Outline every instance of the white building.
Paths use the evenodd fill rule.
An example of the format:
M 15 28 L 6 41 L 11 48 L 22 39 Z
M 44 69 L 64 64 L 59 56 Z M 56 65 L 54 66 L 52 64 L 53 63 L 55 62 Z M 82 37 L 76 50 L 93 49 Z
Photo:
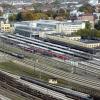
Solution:
M 36 24 L 37 20 L 36 23 L 34 20 L 34 23 L 30 21 L 25 21 L 21 22 L 18 22 L 14 24 L 14 33 L 28 37 L 31 37 L 29 38 L 36 36 L 40 35 L 38 34 L 38 30 L 34 29 L 36 28 Z
M 44 36 L 41 34 L 46 34 L 59 33 L 70 34 L 77 31 L 77 30 L 84 29 L 85 27 L 85 22 L 79 21 L 73 21 L 75 22 L 69 21 L 62 21 L 48 20 L 38 20 L 34 21 L 28 21 L 18 22 L 14 24 L 16 34 L 17 33 L 23 34 L 22 33 L 26 36 L 27 35 L 28 36 L 26 32 L 31 33 L 31 34 L 35 35 L 33 34 L 38 34 L 42 36 Z M 26 33 L 26 35 L 24 34 Z
M 51 3 L 55 1 L 56 0 L 33 0 L 34 3 Z
M 85 22 L 79 21 L 77 20 L 73 22 L 71 21 L 62 21 L 48 20 L 39 20 L 37 23 L 37 27 L 41 29 L 42 30 L 47 30 L 45 29 L 49 30 L 48 29 L 56 32 L 57 33 L 62 33 L 62 32 L 66 34 L 70 34 L 77 31 L 78 30 L 86 28 L 85 27 Z
M 63 22 L 62 31 L 66 34 L 70 34 L 74 32 L 76 32 L 81 29 L 84 29 L 85 27 L 85 22 L 80 21 L 76 21 L 72 22 L 73 21 L 68 21 L 64 23 Z
M 100 1 L 98 0 L 89 0 L 89 4 L 94 5 L 100 4 Z

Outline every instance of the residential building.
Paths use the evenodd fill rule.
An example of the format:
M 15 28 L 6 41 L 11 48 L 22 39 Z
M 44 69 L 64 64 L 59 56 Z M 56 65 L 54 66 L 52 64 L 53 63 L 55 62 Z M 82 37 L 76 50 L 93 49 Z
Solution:
M 88 21 L 90 22 L 92 30 L 94 28 L 95 18 L 93 14 L 84 14 L 79 16 L 78 15 L 78 20 L 85 21 L 85 22 Z
M 100 4 L 99 4 L 95 6 L 95 10 L 97 13 L 100 12 Z
M 94 5 L 98 5 L 100 2 L 100 0 L 89 0 L 89 4 Z
M 0 25 L 1 32 L 11 32 L 11 27 L 9 23 L 1 22 Z
M 0 17 L 0 31 L 3 32 L 11 32 L 12 30 L 10 23 L 7 21 L 9 20 L 7 20 L 2 17 Z
M 51 3 L 55 1 L 56 0 L 33 0 L 33 3 Z

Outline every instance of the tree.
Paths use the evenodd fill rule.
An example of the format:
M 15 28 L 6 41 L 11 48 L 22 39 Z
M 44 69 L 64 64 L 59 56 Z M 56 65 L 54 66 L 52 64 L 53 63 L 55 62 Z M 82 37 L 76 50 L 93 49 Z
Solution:
M 59 8 L 60 4 L 60 0 L 55 0 L 52 4 L 54 7 L 55 9 L 56 7 Z
M 72 34 L 74 34 L 82 37 L 83 38 L 88 39 L 86 38 L 90 39 L 94 39 L 99 37 L 100 39 L 100 31 L 99 31 L 95 29 L 83 29 L 79 30 L 76 32 Z
M 57 11 L 57 16 L 59 16 L 65 18 L 69 18 L 69 11 L 65 9 L 61 8 Z
M 41 10 L 44 5 L 41 3 L 35 3 L 34 5 L 33 3 L 33 8 L 38 11 L 39 10 Z
M 9 21 L 16 21 L 16 14 L 12 14 L 14 15 L 9 16 Z
M 95 28 L 98 30 L 100 30 L 100 21 L 99 19 L 98 23 L 95 24 Z
M 22 12 L 22 19 L 27 21 L 28 20 L 33 20 L 34 19 L 33 12 L 31 11 L 25 11 L 27 12 Z
M 29 20 L 33 20 L 44 19 L 48 19 L 48 15 L 47 14 L 42 12 L 38 13 L 31 11 L 24 11 L 26 12 L 21 12 L 17 14 L 17 18 L 16 16 L 17 21 L 22 21 L 22 20 L 26 21 Z
M 86 21 L 85 25 L 86 29 L 91 29 L 91 25 L 89 21 Z
M 95 7 L 94 7 L 89 4 L 85 4 L 79 8 L 79 11 L 87 13 L 93 13 L 95 11 Z
M 4 13 L 0 11 L 0 16 L 4 15 L 2 14 Z
M 16 17 L 17 22 L 18 21 L 22 21 L 23 20 L 22 13 L 23 12 L 19 12 Z
M 48 19 L 48 15 L 47 15 L 44 13 L 35 13 L 34 15 L 33 13 L 33 18 L 34 20 L 43 19 Z

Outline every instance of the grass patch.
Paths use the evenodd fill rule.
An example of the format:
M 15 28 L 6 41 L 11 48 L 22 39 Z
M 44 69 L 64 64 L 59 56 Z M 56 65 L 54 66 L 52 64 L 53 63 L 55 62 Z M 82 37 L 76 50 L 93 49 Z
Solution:
M 34 70 L 30 68 L 28 68 L 19 64 L 14 63 L 11 61 L 7 62 L 4 62 L 0 63 L 0 69 L 11 73 L 14 74 L 21 76 L 24 75 L 39 79 L 44 80 L 42 81 L 49 82 L 47 81 L 51 78 L 55 78 L 54 77 L 41 72 Z M 58 80 L 58 84 L 61 85 L 67 85 L 67 82 L 61 79 L 56 79 Z
M 0 69 L 7 71 L 13 74 L 20 75 L 24 75 L 33 77 L 38 78 L 40 78 L 46 81 L 50 78 L 52 78 L 52 76 L 47 75 L 38 71 L 34 70 L 30 68 L 28 68 L 24 66 L 14 63 L 10 61 L 11 62 L 4 62 L 0 63 Z

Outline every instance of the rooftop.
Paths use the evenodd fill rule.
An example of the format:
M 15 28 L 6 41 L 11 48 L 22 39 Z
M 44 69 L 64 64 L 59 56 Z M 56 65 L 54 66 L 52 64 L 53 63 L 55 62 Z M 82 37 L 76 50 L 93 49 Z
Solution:
M 18 23 L 16 24 L 22 24 L 26 25 L 24 24 L 28 25 L 36 23 L 41 24 L 50 24 L 48 25 L 52 24 L 50 25 L 63 24 L 67 24 L 71 25 L 69 24 L 73 25 L 78 24 L 82 24 L 83 22 L 79 20 L 72 21 L 70 20 L 61 21 L 51 20 L 43 20 L 39 19 L 41 20 L 29 21 L 16 22 Z
M 90 40 L 84 39 L 86 40 L 81 39 L 80 42 L 88 44 L 93 43 L 100 43 L 100 41 L 98 40 Z

